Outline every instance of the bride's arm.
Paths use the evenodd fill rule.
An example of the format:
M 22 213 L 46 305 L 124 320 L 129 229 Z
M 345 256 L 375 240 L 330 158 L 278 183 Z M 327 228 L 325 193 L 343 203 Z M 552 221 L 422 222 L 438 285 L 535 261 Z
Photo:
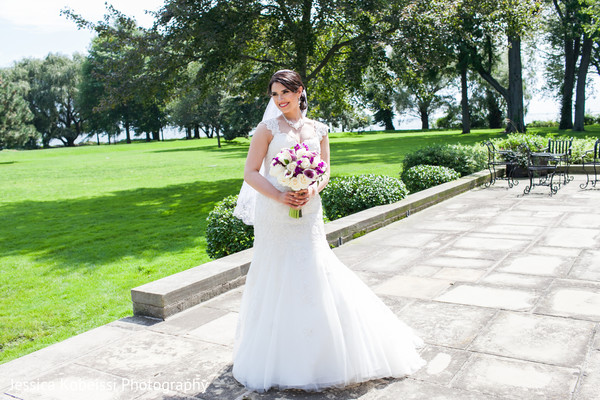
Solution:
M 267 153 L 269 144 L 272 139 L 272 135 L 264 124 L 259 124 L 252 138 L 244 170 L 244 180 L 251 186 L 260 193 L 274 200 L 295 208 L 299 207 L 304 204 L 300 204 L 293 192 L 281 192 L 276 188 L 263 176 L 259 172 L 261 165 Z

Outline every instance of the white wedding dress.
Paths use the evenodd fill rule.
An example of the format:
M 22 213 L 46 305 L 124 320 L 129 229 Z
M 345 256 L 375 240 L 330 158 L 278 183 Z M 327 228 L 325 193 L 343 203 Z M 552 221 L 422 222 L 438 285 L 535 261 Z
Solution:
M 235 338 L 233 376 L 249 389 L 260 392 L 273 388 L 296 388 L 311 391 L 318 391 L 328 387 L 339 387 L 376 378 L 405 376 L 418 370 L 424 363 L 416 349 L 424 343 L 351 271 L 336 257 L 326 241 L 320 196 L 315 197 L 304 206 L 301 218 L 295 219 L 288 216 L 289 207 L 259 194 L 256 201 L 254 255 L 246 280 Z M 281 132 L 278 119 L 263 121 L 273 135 L 264 163 L 267 179 L 280 190 L 288 190 L 278 184 L 275 178 L 269 175 L 270 160 L 283 148 L 291 147 L 297 143 L 293 136 Z M 316 121 L 314 136 L 304 142 L 313 150 L 320 151 L 320 139 L 327 134 L 327 127 Z

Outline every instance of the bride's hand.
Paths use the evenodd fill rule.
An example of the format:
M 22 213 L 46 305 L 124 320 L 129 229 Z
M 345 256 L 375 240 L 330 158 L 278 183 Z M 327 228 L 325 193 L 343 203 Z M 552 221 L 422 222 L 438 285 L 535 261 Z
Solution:
M 316 195 L 316 188 L 311 187 L 298 191 L 283 192 L 281 198 L 281 202 L 286 205 L 292 208 L 297 209 L 301 209 L 310 199 Z

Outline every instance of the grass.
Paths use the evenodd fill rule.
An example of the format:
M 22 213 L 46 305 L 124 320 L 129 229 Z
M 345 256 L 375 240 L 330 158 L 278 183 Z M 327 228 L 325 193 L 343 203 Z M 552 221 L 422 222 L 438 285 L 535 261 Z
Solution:
M 239 139 L 218 149 L 214 139 L 110 145 L 28 151 L 0 151 L 0 301 L 0 364 L 69 337 L 131 314 L 130 289 L 137 286 L 209 261 L 205 251 L 206 216 L 216 203 L 228 195 L 237 193 L 242 181 L 242 171 L 249 143 L 247 139 Z M 480 130 L 467 135 L 454 131 L 376 133 L 331 133 L 332 170 L 333 176 L 368 173 L 398 176 L 404 155 L 422 146 L 433 143 L 476 143 L 491 137 L 502 137 L 502 131 Z M 587 135 L 600 136 L 600 126 L 591 127 Z M 539 129 L 541 133 L 555 132 L 550 129 Z

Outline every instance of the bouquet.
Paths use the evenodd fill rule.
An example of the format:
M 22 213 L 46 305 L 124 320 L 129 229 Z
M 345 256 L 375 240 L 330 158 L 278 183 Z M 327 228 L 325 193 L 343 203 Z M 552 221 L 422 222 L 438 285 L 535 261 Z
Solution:
M 321 160 L 319 152 L 311 151 L 305 143 L 300 143 L 291 148 L 286 148 L 281 151 L 273 158 L 270 171 L 270 175 L 274 176 L 282 186 L 288 187 L 295 191 L 306 189 L 314 183 L 320 181 L 327 170 L 327 163 Z M 294 218 L 300 218 L 302 215 L 301 210 L 290 208 L 289 215 Z

